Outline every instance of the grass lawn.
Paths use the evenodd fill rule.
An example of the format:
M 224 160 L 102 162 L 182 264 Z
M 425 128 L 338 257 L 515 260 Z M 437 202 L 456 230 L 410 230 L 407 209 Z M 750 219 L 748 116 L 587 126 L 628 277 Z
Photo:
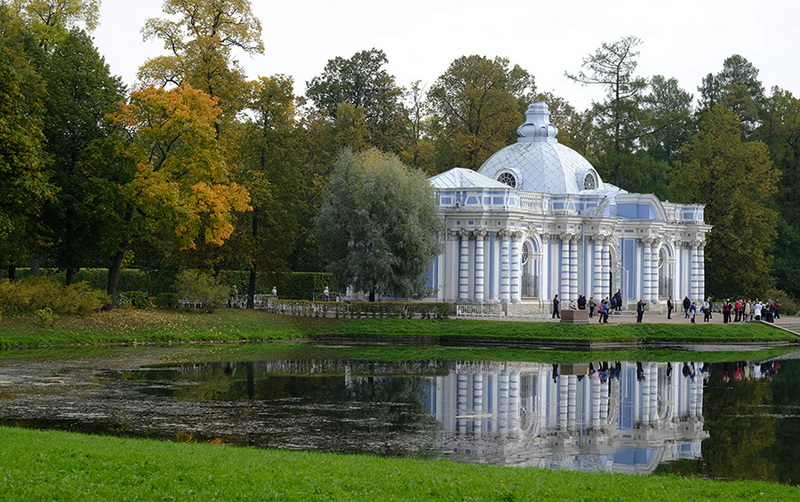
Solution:
M 553 500 L 797 500 L 800 494 L 796 487 L 758 482 L 725 482 L 669 476 L 644 476 L 578 472 L 461 464 L 443 460 L 433 461 L 226 447 L 209 444 L 184 444 L 0 427 L 0 500 L 296 500 L 300 501 L 337 500 L 389 501 L 396 500 L 487 500 L 508 501 Z
M 579 325 L 555 323 L 470 320 L 460 319 L 425 320 L 421 319 L 330 319 L 281 316 L 258 311 L 239 309 L 222 309 L 212 314 L 154 310 L 116 310 L 109 312 L 98 312 L 82 318 L 73 317 L 57 319 L 53 326 L 41 327 L 34 316 L 0 319 L 0 347 L 109 344 L 118 343 L 157 343 L 253 341 L 302 339 L 316 334 L 464 336 L 543 339 L 548 340 L 636 341 L 643 340 L 694 341 L 700 342 L 797 340 L 794 335 L 762 324 L 695 325 L 661 324 Z

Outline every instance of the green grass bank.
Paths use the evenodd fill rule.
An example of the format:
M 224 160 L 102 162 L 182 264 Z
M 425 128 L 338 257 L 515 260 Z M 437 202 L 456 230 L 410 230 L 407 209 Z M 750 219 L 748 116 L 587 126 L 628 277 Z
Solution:
M 0 322 L 0 348 L 75 345 L 254 341 L 303 339 L 316 335 L 344 335 L 359 336 L 382 335 L 415 336 L 454 336 L 571 341 L 626 341 L 631 342 L 664 340 L 672 342 L 705 342 L 798 341 L 796 336 L 763 324 L 657 324 L 581 325 L 541 322 L 525 322 L 452 319 L 427 320 L 419 319 L 334 319 L 281 316 L 258 311 L 239 309 L 223 309 L 211 314 L 158 310 L 119 310 L 95 313 L 84 317 L 61 317 L 50 326 L 42 326 L 35 317 L 3 318 Z
M 800 494 L 796 487 L 758 482 L 726 482 L 668 476 L 646 476 L 514 468 L 497 466 L 460 464 L 444 460 L 434 461 L 225 447 L 211 444 L 184 444 L 0 427 L 0 500 L 300 500 L 304 501 L 331 500 L 381 501 L 434 500 L 453 501 L 605 500 L 796 500 Z

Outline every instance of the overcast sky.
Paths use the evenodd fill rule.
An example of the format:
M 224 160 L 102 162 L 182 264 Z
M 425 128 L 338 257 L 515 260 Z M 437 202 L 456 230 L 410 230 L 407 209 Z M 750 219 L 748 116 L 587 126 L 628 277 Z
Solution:
M 410 0 L 391 2 L 374 0 L 251 0 L 253 11 L 262 23 L 265 55 L 239 57 L 250 78 L 280 74 L 294 77 L 296 94 L 304 94 L 308 80 L 322 72 L 328 60 L 337 57 L 349 58 L 358 51 L 374 48 L 383 50 L 389 59 L 387 69 L 404 87 L 417 79 L 430 86 L 458 57 L 475 54 L 491 58 L 502 56 L 533 74 L 539 91 L 551 91 L 581 110 L 604 97 L 599 87 L 584 87 L 565 78 L 564 72 L 577 73 L 583 58 L 594 52 L 603 42 L 614 42 L 629 34 L 641 38 L 638 75 L 648 77 L 657 74 L 677 78 L 682 88 L 696 95 L 703 76 L 720 71 L 725 58 L 738 53 L 754 64 L 767 91 L 777 85 L 800 97 L 800 54 L 798 38 L 800 23 L 800 2 L 793 0 L 763 0 L 755 3 L 736 0 L 674 0 L 659 2 L 636 0 L 457 0 Z M 137 69 L 148 58 L 165 53 L 159 40 L 142 42 L 141 29 L 148 17 L 163 17 L 161 0 L 102 0 L 100 25 L 94 33 L 96 44 L 112 70 L 129 86 L 134 83 Z

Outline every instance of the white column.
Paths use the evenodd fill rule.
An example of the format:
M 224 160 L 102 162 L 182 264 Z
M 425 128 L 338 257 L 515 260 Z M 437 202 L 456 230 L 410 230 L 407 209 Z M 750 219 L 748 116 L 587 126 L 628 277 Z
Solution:
M 701 298 L 705 298 L 705 284 L 704 261 L 704 255 L 705 241 L 699 246 L 698 253 L 698 264 L 699 268 L 698 275 L 698 287 L 699 293 Z
M 571 240 L 570 251 L 570 263 L 569 270 L 570 282 L 569 291 L 570 299 L 577 301 L 578 297 L 578 271 L 579 267 L 578 258 L 578 248 L 582 239 L 580 235 L 574 235 Z
M 641 297 L 647 302 L 651 302 L 652 292 L 652 284 L 653 266 L 652 261 L 653 239 L 648 237 L 642 239 L 644 250 L 642 274 L 643 291 Z
M 509 374 L 505 371 L 500 373 L 498 380 L 498 397 L 497 418 L 498 416 L 497 431 L 500 433 L 501 437 L 505 437 L 508 432 L 509 400 Z
M 509 241 L 508 238 L 509 232 L 505 230 L 500 230 L 497 235 L 500 240 L 500 247 L 501 261 L 500 274 L 501 278 L 500 285 L 500 298 L 503 303 L 507 303 L 511 301 L 510 292 L 510 259 L 511 261 Z
M 487 234 L 487 230 L 477 230 L 474 232 L 475 240 L 475 274 L 474 297 L 475 301 L 479 303 L 484 303 L 484 298 L 485 268 L 484 263 L 484 246 L 485 238 Z
M 705 298 L 701 298 L 701 294 L 698 286 L 699 280 L 699 241 L 695 241 L 691 243 L 690 260 L 691 265 L 690 270 L 690 300 L 698 302 L 698 306 Z
M 463 435 L 466 433 L 466 425 L 467 419 L 463 418 L 468 415 L 467 405 L 468 389 L 468 375 L 461 373 L 457 375 L 457 390 L 456 413 L 457 417 L 456 421 L 458 434 Z
M 521 303 L 520 256 L 520 243 L 523 234 L 519 230 L 511 233 L 510 280 L 510 301 L 513 303 Z
M 549 234 L 543 233 L 541 236 L 541 249 L 542 253 L 540 277 L 541 285 L 539 294 L 540 298 L 552 298 L 553 294 L 556 294 L 551 291 L 550 268 L 550 261 L 551 255 L 550 242 L 550 238 Z
M 602 252 L 603 240 L 604 240 L 602 236 L 596 235 L 593 239 L 593 243 L 594 251 L 592 264 L 593 272 L 592 286 L 590 290 L 590 296 L 593 296 L 598 303 L 603 297 L 602 281 L 603 277 L 603 266 L 602 262 L 603 256 Z
M 469 239 L 471 232 L 465 229 L 460 230 L 461 243 L 460 248 L 459 271 L 459 302 L 467 302 L 469 299 Z
M 570 274 L 570 260 L 571 234 L 561 234 L 561 261 L 560 276 L 559 291 L 553 293 L 559 293 L 562 302 L 568 301 L 570 292 L 569 284 Z M 562 307 L 566 307 L 566 303 L 562 303 Z
M 605 298 L 609 293 L 611 285 L 610 282 L 611 264 L 610 247 L 611 241 L 609 236 L 603 241 L 602 260 L 602 291 L 601 298 Z

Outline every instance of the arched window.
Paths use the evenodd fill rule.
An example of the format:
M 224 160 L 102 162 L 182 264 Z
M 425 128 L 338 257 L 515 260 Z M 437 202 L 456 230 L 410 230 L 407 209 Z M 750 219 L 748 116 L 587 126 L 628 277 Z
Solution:
M 516 189 L 517 183 L 516 177 L 512 173 L 508 172 L 503 172 L 497 177 L 497 181 Z
M 594 174 L 592 172 L 588 172 L 584 178 L 584 183 L 583 190 L 593 190 L 597 188 L 597 181 Z

